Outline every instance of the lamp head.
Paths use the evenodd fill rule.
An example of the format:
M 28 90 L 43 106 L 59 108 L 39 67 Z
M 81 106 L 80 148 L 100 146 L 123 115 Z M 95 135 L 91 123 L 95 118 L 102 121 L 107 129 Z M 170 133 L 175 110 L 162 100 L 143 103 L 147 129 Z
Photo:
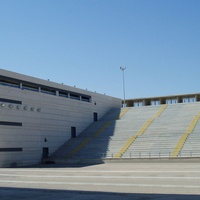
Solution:
M 120 70 L 124 71 L 126 68 L 125 66 L 120 66 Z

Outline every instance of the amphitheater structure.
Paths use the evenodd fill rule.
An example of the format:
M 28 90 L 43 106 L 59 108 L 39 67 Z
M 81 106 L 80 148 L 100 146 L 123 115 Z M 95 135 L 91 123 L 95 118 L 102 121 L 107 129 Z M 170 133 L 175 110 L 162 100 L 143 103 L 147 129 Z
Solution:
M 121 99 L 65 85 L 52 82 L 48 80 L 44 80 L 0 69 L 0 167 L 21 166 L 37 164 L 43 162 L 65 162 L 93 160 L 143 159 L 149 159 L 153 158 L 157 159 L 191 158 L 200 158 L 200 93 L 135 99 L 126 99 L 126 107 L 122 109 L 122 101 Z

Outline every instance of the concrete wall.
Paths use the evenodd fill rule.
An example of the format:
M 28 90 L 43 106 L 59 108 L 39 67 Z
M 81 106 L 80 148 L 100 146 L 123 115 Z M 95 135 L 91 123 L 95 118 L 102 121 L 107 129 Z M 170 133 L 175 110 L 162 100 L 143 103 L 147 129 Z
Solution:
M 25 90 L 19 88 L 15 88 L 3 85 L 0 84 L 0 98 L 18 101 L 21 101 L 21 104 L 17 103 L 4 102 L 0 100 L 0 123 L 9 122 L 16 122 L 21 124 L 0 124 L 0 167 L 5 167 L 13 165 L 21 166 L 35 164 L 41 161 L 43 154 L 43 148 L 49 148 L 49 156 L 60 147 L 64 143 L 71 138 L 71 127 L 76 127 L 77 136 L 79 134 L 88 126 L 93 122 L 93 112 L 97 113 L 99 119 L 111 109 L 115 107 L 121 107 L 121 99 L 119 99 L 104 95 L 87 91 L 72 87 L 63 85 L 26 76 L 2 70 L 0 70 L 0 75 L 7 76 L 18 80 L 27 81 L 51 87 L 83 94 L 91 96 L 90 102 L 86 102 L 78 100 L 43 93 Z

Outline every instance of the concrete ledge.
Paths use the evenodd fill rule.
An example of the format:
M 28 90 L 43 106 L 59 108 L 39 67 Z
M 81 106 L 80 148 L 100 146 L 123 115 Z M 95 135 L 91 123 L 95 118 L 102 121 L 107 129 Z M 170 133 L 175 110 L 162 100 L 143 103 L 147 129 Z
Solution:
M 114 159 L 67 159 L 69 160 L 63 159 L 58 159 L 53 161 L 49 161 L 43 164 L 49 164 L 47 163 L 54 164 L 52 163 L 57 164 L 76 165 L 80 165 L 87 164 L 91 165 L 107 163 L 150 163 L 148 162 L 155 163 L 185 163 L 187 162 L 200 163 L 200 158 L 142 158 L 138 159 L 128 158 L 129 159 L 123 158 L 116 159 L 112 158 Z

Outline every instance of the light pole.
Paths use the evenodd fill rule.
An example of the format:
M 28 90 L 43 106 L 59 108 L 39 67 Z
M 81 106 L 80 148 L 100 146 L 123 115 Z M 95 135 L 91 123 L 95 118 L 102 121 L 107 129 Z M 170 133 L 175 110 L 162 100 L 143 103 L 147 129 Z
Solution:
M 123 107 L 126 107 L 125 100 L 125 86 L 124 75 L 124 71 L 126 68 L 127 67 L 121 66 L 120 69 L 122 71 L 123 77 L 123 92 L 124 100 Z

